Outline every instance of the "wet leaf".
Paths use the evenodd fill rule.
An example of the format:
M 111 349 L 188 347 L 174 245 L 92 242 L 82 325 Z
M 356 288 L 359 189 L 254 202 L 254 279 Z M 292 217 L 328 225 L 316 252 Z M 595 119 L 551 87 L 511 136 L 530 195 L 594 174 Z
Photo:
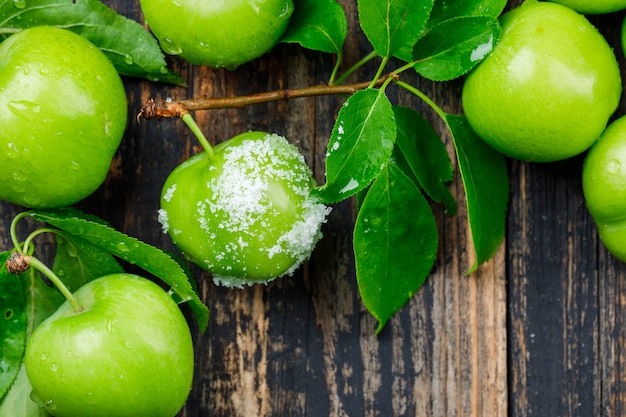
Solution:
M 352 196 L 369 185 L 381 171 L 391 155 L 395 143 L 396 129 L 392 107 L 383 90 L 369 89 L 358 91 L 348 99 L 340 110 L 329 141 L 326 163 L 326 184 L 322 187 L 312 191 L 328 203 L 337 202 Z
M 329 53 L 340 54 L 347 34 L 347 21 L 344 9 L 336 0 L 294 0 L 294 11 L 287 29 L 280 42 L 297 43 L 306 48 Z
M 394 111 L 398 132 L 396 140 L 404 158 L 418 181 L 421 187 L 430 198 L 436 202 L 443 202 L 450 215 L 456 213 L 456 201 L 445 184 L 452 180 L 453 171 L 451 162 L 445 146 L 438 135 L 427 120 L 418 112 L 410 108 L 395 106 Z
M 398 51 L 411 47 L 417 40 L 429 17 L 430 12 L 433 6 L 433 0 L 358 0 L 359 20 L 361 27 L 378 55 L 384 57 L 395 56 Z
M 6 267 L 6 261 L 10 255 L 8 252 L 0 253 L 0 339 L 1 343 L 0 353 L 0 402 L 12 385 L 19 371 L 26 344 L 27 321 L 24 298 L 20 278 L 10 273 Z
M 94 220 L 92 216 L 87 216 L 75 209 L 67 208 L 52 210 L 36 210 L 30 212 L 31 216 L 39 221 L 45 222 L 64 231 L 77 236 L 104 251 L 139 267 L 159 278 L 165 283 L 171 286 L 172 291 L 183 301 L 188 302 L 197 319 L 200 329 L 204 331 L 208 323 L 208 309 L 201 301 L 190 283 L 193 277 L 188 276 L 183 268 L 171 256 L 157 248 L 120 232 L 99 220 Z
M 508 173 L 504 157 L 479 138 L 471 128 L 464 116 L 458 115 L 447 115 L 446 121 L 452 133 L 456 150 L 459 170 L 465 190 L 469 222 L 476 256 L 476 261 L 468 272 L 472 272 L 495 254 L 504 237 L 506 212 L 508 207 L 509 187 Z
M 438 232 L 434 216 L 428 203 L 414 183 L 399 168 L 392 164 L 388 164 L 371 186 L 362 203 L 354 229 L 354 248 L 357 279 L 362 299 L 369 312 L 379 321 L 378 333 L 389 319 L 404 306 L 425 281 L 435 261 L 438 245 Z
M 72 31 L 86 38 L 103 51 L 121 74 L 140 78 L 177 84 L 183 84 L 181 77 L 167 67 L 164 56 L 156 39 L 140 24 L 121 15 L 97 0 L 8 0 L 0 3 L 0 40 L 18 31 L 31 27 L 44 25 L 61 27 Z
M 445 81 L 455 79 L 468 72 L 491 52 L 499 40 L 501 29 L 497 19 L 493 17 L 483 16 L 472 16 L 450 19 L 445 21 L 433 27 L 421 37 L 414 47 L 412 59 L 418 62 L 413 66 L 420 75 L 435 81 Z

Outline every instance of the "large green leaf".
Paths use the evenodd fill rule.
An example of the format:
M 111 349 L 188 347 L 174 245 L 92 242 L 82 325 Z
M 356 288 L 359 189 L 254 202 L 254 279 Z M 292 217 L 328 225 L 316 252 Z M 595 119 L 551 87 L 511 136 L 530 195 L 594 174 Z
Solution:
M 438 247 L 438 232 L 434 216 L 428 203 L 411 179 L 393 164 L 387 164 L 377 179 L 373 183 L 364 199 L 358 214 L 354 230 L 354 248 L 357 279 L 362 299 L 369 312 L 379 321 L 378 332 L 385 324 L 396 312 L 400 310 L 422 285 L 433 266 Z
M 369 185 L 377 176 L 391 155 L 395 144 L 396 130 L 392 107 L 383 90 L 367 89 L 355 92 L 344 104 L 340 110 L 329 141 L 326 163 L 326 183 L 323 187 L 315 189 L 314 193 L 320 196 L 327 203 L 338 202 L 355 194 Z
M 87 216 L 75 209 L 66 208 L 64 209 L 30 211 L 31 216 L 39 221 L 45 222 L 69 233 L 77 236 L 106 252 L 111 254 L 139 267 L 161 279 L 165 283 L 171 286 L 172 291 L 183 301 L 188 302 L 196 317 L 201 330 L 205 330 L 208 323 L 208 309 L 201 301 L 190 282 L 194 278 L 187 275 L 185 271 L 174 258 L 157 248 L 122 233 L 109 226 L 101 221 L 94 220 L 92 216 Z
M 435 0 L 432 12 L 429 20 L 426 26 L 432 27 L 446 20 L 458 17 L 467 16 L 485 16 L 498 17 L 502 12 L 507 4 L 507 0 L 465 0 L 461 1 L 457 0 Z
M 335 0 L 294 0 L 294 12 L 290 20 L 288 28 L 281 38 L 281 42 L 292 43 L 298 43 L 305 48 L 340 55 L 347 33 L 347 19 L 343 7 Z
M 4 38 L 18 31 L 31 27 L 45 25 L 61 27 L 72 31 L 84 37 L 100 48 L 109 58 L 120 73 L 125 75 L 144 78 L 154 81 L 160 81 L 179 84 L 183 83 L 179 75 L 167 68 L 164 56 L 157 41 L 142 25 L 119 14 L 98 0 L 7 0 L 0 3 L 0 38 Z
M 358 0 L 359 20 L 361 27 L 378 55 L 384 57 L 395 56 L 397 52 L 413 45 L 417 40 L 429 17 L 430 12 L 433 6 L 433 0 Z
M 0 354 L 0 402 L 12 385 L 19 371 L 26 343 L 27 321 L 25 306 L 25 300 L 22 291 L 22 286 L 19 277 L 8 272 L 6 261 L 10 255 L 8 252 L 0 253 Z
M 418 62 L 413 66 L 420 75 L 435 81 L 445 81 L 455 79 L 468 72 L 490 53 L 499 41 L 501 30 L 498 20 L 494 17 L 486 16 L 469 16 L 449 19 L 433 27 L 421 37 L 414 47 L 412 59 Z
M 396 142 L 412 172 L 427 195 L 436 202 L 443 202 L 448 212 L 452 214 L 456 213 L 456 201 L 445 184 L 452 180 L 453 171 L 451 162 L 445 146 L 436 132 L 425 118 L 419 112 L 407 107 L 394 106 L 394 112 L 398 131 Z
M 459 170 L 465 190 L 470 227 L 477 260 L 468 272 L 474 272 L 478 266 L 492 257 L 504 238 L 506 212 L 508 207 L 509 187 L 508 173 L 504 157 L 479 138 L 471 128 L 464 116 L 458 115 L 446 115 L 446 121 L 452 133 L 456 150 Z

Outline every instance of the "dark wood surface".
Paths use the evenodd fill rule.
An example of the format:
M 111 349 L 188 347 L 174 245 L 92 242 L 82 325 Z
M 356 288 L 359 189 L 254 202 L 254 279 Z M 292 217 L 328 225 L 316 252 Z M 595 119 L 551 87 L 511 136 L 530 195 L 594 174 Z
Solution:
M 459 213 L 451 217 L 435 206 L 441 237 L 439 257 L 427 283 L 378 336 L 374 336 L 377 323 L 366 311 L 358 296 L 351 245 L 354 210 L 353 200 L 335 205 L 320 242 L 309 262 L 292 276 L 264 285 L 234 291 L 214 286 L 208 274 L 195 270 L 202 297 L 213 313 L 206 334 L 195 333 L 196 372 L 193 389 L 181 416 L 311 416 L 382 416 L 467 417 L 524 416 L 626 416 L 626 369 L 624 349 L 626 326 L 626 266 L 612 258 L 598 240 L 596 228 L 585 207 L 581 187 L 582 156 L 558 163 L 532 164 L 509 160 L 511 194 L 505 241 L 493 259 L 469 277 L 464 274 L 473 262 L 462 187 L 457 176 L 450 186 L 459 203 Z M 281 44 L 271 54 L 231 72 L 190 66 L 175 58 L 170 61 L 190 85 L 187 89 L 125 78 L 131 115 L 124 141 L 114 160 L 106 183 L 78 207 L 105 219 L 120 230 L 164 249 L 175 250 L 156 220 L 161 187 L 170 170 L 200 149 L 188 129 L 178 120 L 144 121 L 138 124 L 133 117 L 149 97 L 231 96 L 287 88 L 304 87 L 327 81 L 333 62 L 333 57 Z M 196 119 L 211 141 L 219 142 L 249 129 L 281 133 L 301 148 L 318 181 L 323 182 L 324 155 L 333 120 L 342 102 L 340 97 L 320 97 L 258 105 L 241 110 L 218 110 L 196 113 Z M 460 95 L 462 80 L 440 84 L 409 78 L 448 112 L 461 112 Z M 345 68 L 370 51 L 356 24 L 356 1 L 343 0 L 350 22 L 350 34 L 345 47 Z M 623 69 L 624 61 L 619 39 L 623 13 L 591 18 L 614 47 Z M 392 101 L 422 109 L 453 150 L 440 120 L 414 97 L 391 90 Z M 0 203 L 0 248 L 9 248 L 8 229 L 10 221 L 22 208 Z M 106 2 L 123 15 L 142 21 L 138 1 L 112 0 Z M 356 82 L 374 73 L 368 66 L 353 77 Z M 616 114 L 626 113 L 622 104 Z

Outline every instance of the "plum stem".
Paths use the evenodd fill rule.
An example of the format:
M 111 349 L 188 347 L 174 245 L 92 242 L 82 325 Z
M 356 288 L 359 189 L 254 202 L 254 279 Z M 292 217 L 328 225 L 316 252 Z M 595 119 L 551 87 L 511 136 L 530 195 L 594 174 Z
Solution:
M 31 267 L 40 272 L 50 280 L 70 304 L 75 312 L 78 313 L 84 310 L 70 291 L 55 273 L 36 257 L 18 252 L 14 252 L 7 261 L 7 267 L 10 272 L 16 274 L 23 273 L 30 267 Z
M 214 153 L 213 148 L 210 143 L 197 124 L 194 119 L 189 112 L 180 115 L 182 120 L 192 131 L 200 143 L 207 155 L 208 155 L 209 159 L 213 159 Z

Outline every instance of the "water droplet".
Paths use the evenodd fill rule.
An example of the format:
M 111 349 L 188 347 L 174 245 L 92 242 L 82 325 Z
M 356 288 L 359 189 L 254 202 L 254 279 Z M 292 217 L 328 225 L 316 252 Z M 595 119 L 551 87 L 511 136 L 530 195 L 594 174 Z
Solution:
M 616 174 L 620 172 L 621 170 L 621 163 L 618 159 L 612 159 L 607 162 L 606 168 L 607 170 L 610 174 Z
M 160 43 L 163 50 L 164 51 L 168 54 L 173 55 L 178 55 L 182 53 L 182 48 L 177 45 L 172 41 L 171 40 L 167 38 L 160 42 Z
M 116 320 L 108 320 L 106 324 L 106 331 L 109 333 L 113 333 L 115 329 Z
M 13 0 L 13 3 L 15 7 L 21 9 L 25 8 L 26 4 L 26 0 Z
M 27 120 L 34 120 L 37 114 L 41 111 L 41 107 L 39 104 L 24 100 L 19 100 L 17 101 L 11 101 L 6 105 L 12 113 L 17 116 L 23 118 Z
M 53 372 L 57 372 L 58 370 L 58 364 L 54 363 L 51 365 L 51 369 Z
M 40 359 L 43 361 L 47 360 L 48 356 L 47 358 L 47 354 L 43 353 L 40 355 Z
M 117 248 L 120 252 L 124 252 L 125 253 L 130 251 L 130 250 L 126 244 L 125 242 L 120 242 L 117 244 Z
M 70 169 L 74 171 L 78 171 L 80 168 L 80 164 L 78 162 L 74 161 L 72 161 L 70 167 Z
M 124 62 L 128 65 L 133 65 L 134 61 L 134 59 L 130 54 L 126 54 L 124 58 Z

